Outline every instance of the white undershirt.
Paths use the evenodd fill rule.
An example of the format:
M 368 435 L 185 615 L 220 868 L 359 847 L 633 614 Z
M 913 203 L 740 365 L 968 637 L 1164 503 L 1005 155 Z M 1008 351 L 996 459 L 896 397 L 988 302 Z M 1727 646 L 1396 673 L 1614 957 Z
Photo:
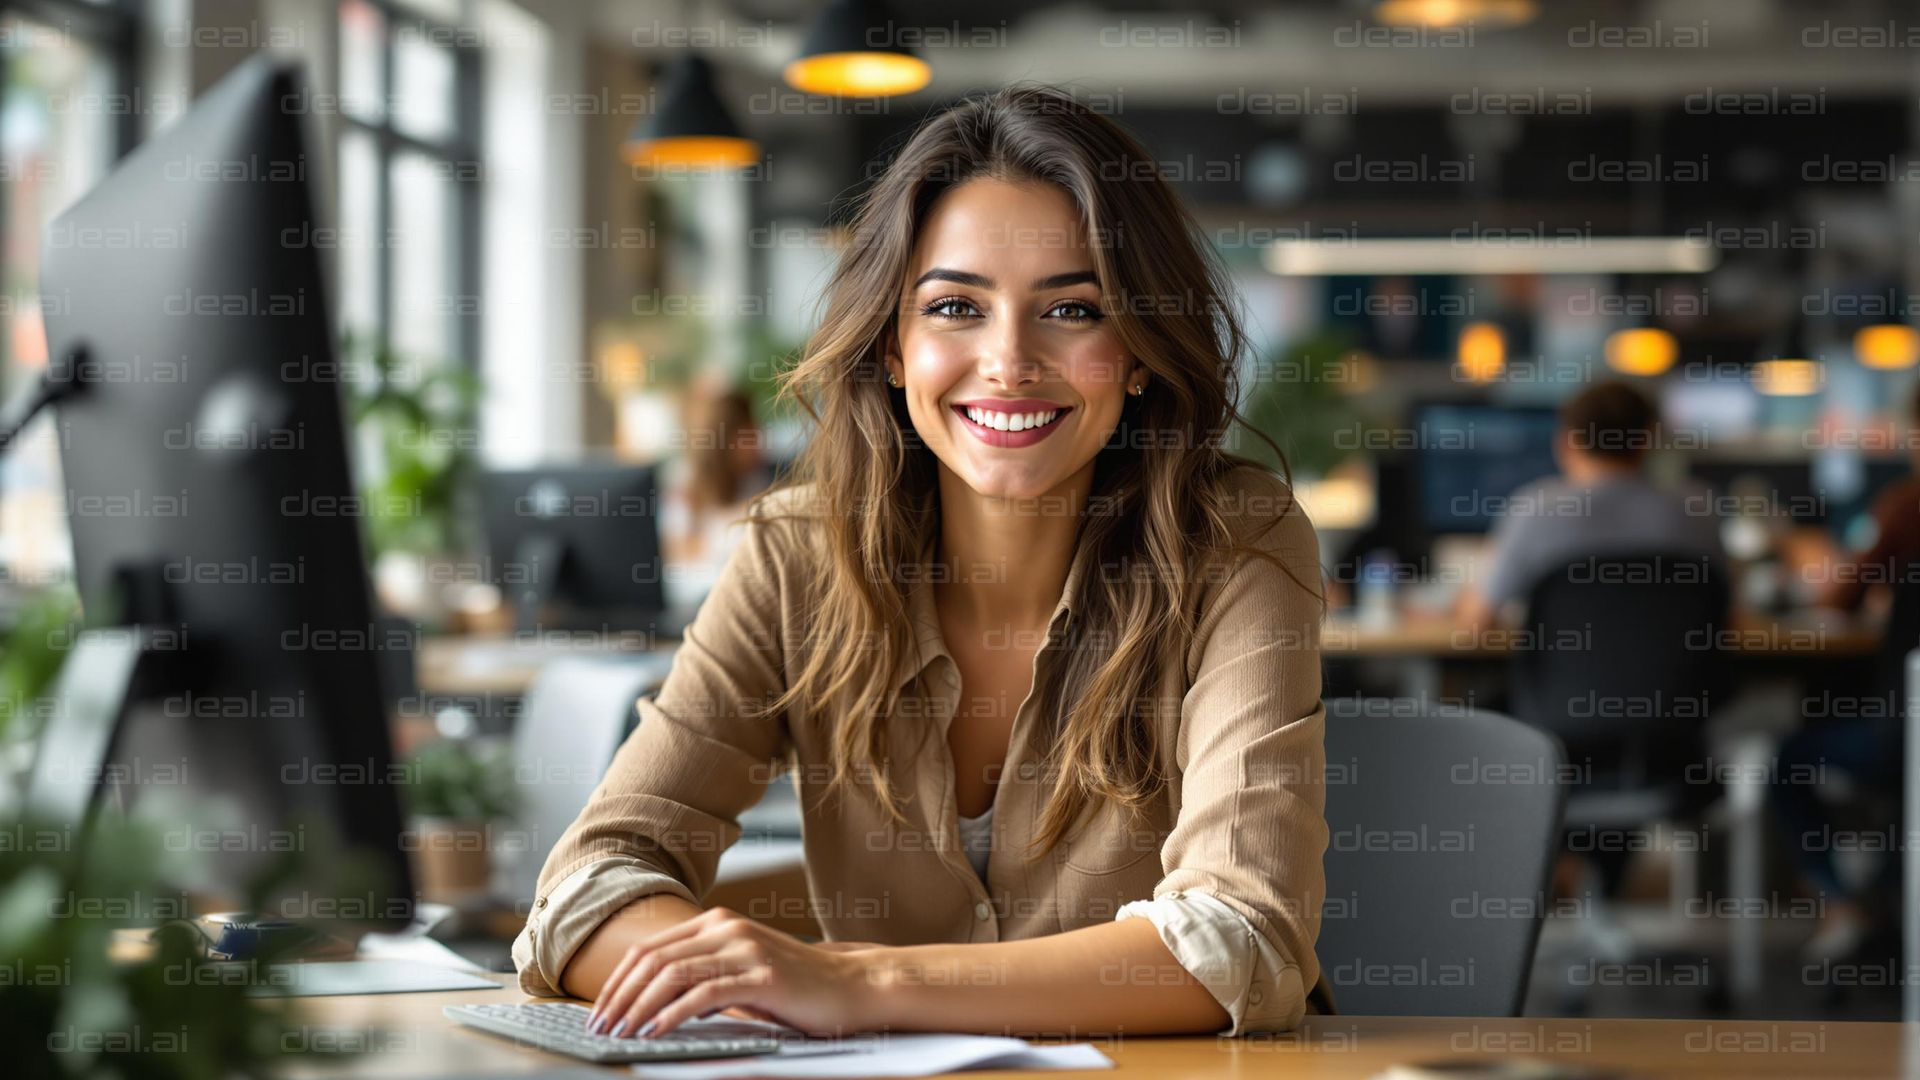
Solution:
M 986 812 L 976 817 L 958 817 L 958 823 L 961 845 L 963 851 L 983 882 L 986 880 L 988 861 L 991 848 L 993 808 L 991 804 Z

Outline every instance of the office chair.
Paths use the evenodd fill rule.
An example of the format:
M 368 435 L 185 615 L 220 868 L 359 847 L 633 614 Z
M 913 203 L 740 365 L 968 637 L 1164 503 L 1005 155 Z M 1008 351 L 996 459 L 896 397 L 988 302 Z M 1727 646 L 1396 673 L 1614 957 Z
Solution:
M 1720 640 L 1730 606 L 1728 582 L 1712 560 L 1695 553 L 1649 552 L 1577 559 L 1543 576 L 1531 589 L 1523 631 L 1529 647 L 1516 652 L 1510 671 L 1514 715 L 1561 738 L 1577 781 L 1567 796 L 1565 823 L 1568 835 L 1609 836 L 1649 830 L 1659 823 L 1700 819 L 1721 793 L 1722 770 L 1712 768 L 1706 739 L 1708 713 L 1729 688 Z M 1736 850 L 1754 850 L 1761 823 L 1759 793 L 1742 791 L 1733 810 Z M 1695 853 L 1676 844 L 1672 897 L 1677 904 L 1694 892 L 1698 873 Z M 1631 845 L 1621 842 L 1603 861 L 1603 901 L 1618 889 Z M 1735 974 L 1750 982 L 1746 963 Z
M 1531 647 L 1516 652 L 1511 671 L 1514 714 L 1563 739 L 1571 764 L 1585 772 L 1586 783 L 1568 798 L 1568 824 L 1637 825 L 1700 809 L 1715 796 L 1710 784 L 1688 783 L 1688 768 L 1706 760 L 1705 714 L 1728 687 L 1718 638 L 1729 612 L 1729 585 L 1712 561 L 1695 554 L 1651 554 L 1577 559 L 1544 576 L 1531 590 L 1522 631 Z
M 546 855 L 586 805 L 617 750 L 639 721 L 637 702 L 658 691 L 671 668 L 673 649 L 662 649 L 650 653 L 613 657 L 559 659 L 544 665 L 528 692 L 514 732 L 513 744 L 523 803 L 520 823 L 528 844 L 510 869 L 510 898 L 518 904 L 531 904 Z M 761 801 L 740 815 L 741 839 L 722 856 L 717 878 L 720 882 L 802 864 L 801 814 L 791 777 L 783 774 L 771 781 Z
M 1365 1015 L 1519 1016 L 1544 911 L 1543 899 L 1558 845 L 1564 754 L 1554 736 L 1496 713 L 1436 706 L 1414 700 L 1348 698 L 1327 700 L 1327 896 L 1316 951 L 1340 1012 Z
M 514 756 L 522 803 L 519 823 L 528 843 L 510 869 L 510 898 L 517 904 L 530 905 L 535 897 L 539 873 L 549 851 L 585 806 L 635 719 L 638 698 L 658 687 L 670 666 L 671 652 L 612 658 L 563 658 L 545 664 L 527 691 L 513 734 Z

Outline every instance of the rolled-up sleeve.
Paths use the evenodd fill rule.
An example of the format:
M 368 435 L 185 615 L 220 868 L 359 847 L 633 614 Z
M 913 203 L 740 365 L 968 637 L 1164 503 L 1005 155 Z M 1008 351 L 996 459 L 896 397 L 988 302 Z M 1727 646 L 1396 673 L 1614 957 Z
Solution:
M 523 989 L 532 995 L 560 995 L 561 973 L 577 949 L 605 919 L 633 901 L 666 890 L 698 904 L 713 885 L 720 855 L 740 837 L 739 815 L 755 803 L 777 771 L 787 745 L 784 721 L 764 709 L 784 688 L 784 647 L 780 631 L 786 569 L 777 546 L 791 523 L 753 520 L 730 555 L 714 587 L 686 632 L 659 693 L 638 703 L 640 722 L 621 747 L 584 809 L 545 858 L 529 920 L 511 950 Z
M 1175 955 L 1215 995 L 1232 1018 L 1231 1034 L 1288 1030 L 1299 1024 L 1320 974 L 1314 951 L 1325 888 L 1324 710 L 1321 695 L 1318 545 L 1310 522 L 1275 479 L 1278 504 L 1266 516 L 1284 515 L 1261 535 L 1256 528 L 1242 541 L 1273 554 L 1287 569 L 1257 557 L 1240 555 L 1207 597 L 1188 663 L 1191 677 L 1182 705 L 1176 755 L 1180 795 L 1179 813 L 1161 851 L 1166 872 L 1149 901 L 1130 913 L 1152 918 Z
M 1157 899 L 1128 902 L 1119 909 L 1116 918 L 1144 917 L 1153 924 L 1178 963 L 1206 987 L 1231 1018 L 1225 1034 L 1231 1036 L 1250 1031 L 1285 1030 L 1298 1022 L 1292 991 L 1299 978 L 1298 970 L 1238 911 L 1210 894 L 1172 892 Z
M 666 891 L 693 903 L 699 902 L 682 882 L 668 875 L 645 869 L 636 859 L 610 855 L 586 864 L 544 893 L 512 947 L 512 957 L 524 991 L 535 996 L 566 996 L 558 978 L 579 948 L 607 918 L 637 900 Z

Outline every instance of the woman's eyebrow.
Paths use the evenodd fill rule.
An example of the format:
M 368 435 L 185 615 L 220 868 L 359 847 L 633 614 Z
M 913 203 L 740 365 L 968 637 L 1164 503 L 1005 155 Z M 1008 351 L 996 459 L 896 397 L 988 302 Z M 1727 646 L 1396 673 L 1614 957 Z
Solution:
M 930 281 L 945 281 L 966 286 L 991 289 L 997 286 L 994 280 L 982 274 L 952 269 L 935 267 L 922 275 L 913 283 L 915 289 Z M 1097 276 L 1091 268 L 1057 274 L 1034 281 L 1030 287 L 1034 292 L 1086 283 L 1097 283 Z

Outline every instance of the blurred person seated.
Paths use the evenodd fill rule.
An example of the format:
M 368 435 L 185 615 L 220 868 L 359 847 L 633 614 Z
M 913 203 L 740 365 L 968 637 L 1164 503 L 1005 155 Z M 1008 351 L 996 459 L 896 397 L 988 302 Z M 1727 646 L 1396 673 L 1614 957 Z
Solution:
M 1804 884 L 1816 893 L 1821 911 L 1820 927 L 1804 947 L 1803 958 L 1810 963 L 1851 957 L 1876 933 L 1896 930 L 1901 861 L 1897 853 L 1885 853 L 1876 874 L 1866 883 L 1849 886 L 1837 872 L 1831 837 L 1845 830 L 1828 785 L 1844 777 L 1853 803 L 1863 794 L 1880 796 L 1885 805 L 1899 806 L 1904 764 L 1904 658 L 1919 643 L 1906 629 L 1911 612 L 1891 618 L 1877 671 L 1853 714 L 1801 727 L 1782 742 L 1769 801 Z M 1873 538 L 1866 551 L 1834 560 L 1818 595 L 1822 606 L 1847 612 L 1857 612 L 1867 600 L 1892 601 L 1891 593 L 1916 590 L 1904 580 L 1920 571 L 1920 440 L 1912 440 L 1915 473 L 1892 483 L 1876 496 L 1872 507 Z M 1920 388 L 1908 401 L 1908 421 L 1920 426 Z
M 1480 585 L 1463 587 L 1454 605 L 1455 623 L 1477 635 L 1519 622 L 1518 615 L 1536 584 L 1575 560 L 1644 554 L 1706 556 L 1724 573 L 1727 566 L 1718 517 L 1705 488 L 1690 485 L 1675 490 L 1657 486 L 1644 474 L 1645 459 L 1659 436 L 1659 410 L 1651 398 L 1625 381 L 1603 381 L 1586 388 L 1561 406 L 1554 456 L 1560 473 L 1525 485 L 1511 495 L 1507 513 L 1492 530 L 1476 576 Z M 1554 882 L 1557 895 L 1616 894 L 1625 878 L 1629 852 L 1596 842 L 1581 845 L 1594 853 L 1591 863 L 1568 854 L 1557 865 Z M 1605 940 L 1591 943 L 1599 954 L 1624 957 L 1625 937 L 1604 918 L 1596 918 L 1588 931 Z
M 1491 532 L 1478 587 L 1464 587 L 1453 605 L 1456 623 L 1476 633 L 1497 627 L 1506 611 L 1519 609 L 1533 586 L 1547 574 L 1582 558 L 1649 553 L 1703 555 L 1726 567 L 1719 520 L 1706 489 L 1692 486 L 1673 490 L 1656 486 L 1644 473 L 1645 458 L 1658 437 L 1659 415 L 1656 404 L 1640 390 L 1622 381 L 1600 381 L 1563 404 L 1554 455 L 1560 473 L 1518 488 L 1508 499 L 1507 512 Z
M 705 380 L 692 388 L 685 409 L 684 452 L 668 464 L 661 486 L 658 518 L 665 578 L 663 583 L 669 608 L 691 611 L 705 599 L 742 534 L 747 501 L 770 484 L 773 475 L 763 455 L 764 437 L 755 419 L 751 399 L 737 388 Z

